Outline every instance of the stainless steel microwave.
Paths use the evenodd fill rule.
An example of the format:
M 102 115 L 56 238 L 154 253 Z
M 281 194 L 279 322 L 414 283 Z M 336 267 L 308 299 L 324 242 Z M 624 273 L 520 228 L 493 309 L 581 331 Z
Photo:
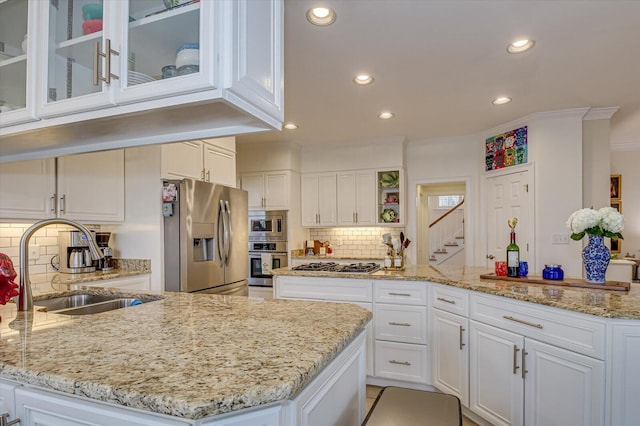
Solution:
M 286 218 L 287 211 L 249 211 L 249 241 L 287 241 Z

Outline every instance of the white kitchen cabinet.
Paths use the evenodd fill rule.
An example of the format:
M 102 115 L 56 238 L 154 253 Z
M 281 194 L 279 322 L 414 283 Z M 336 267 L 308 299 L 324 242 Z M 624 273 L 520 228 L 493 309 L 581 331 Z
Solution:
M 564 315 L 541 308 L 529 308 L 516 303 L 485 297 L 471 296 L 470 349 L 470 409 L 493 424 L 500 425 L 604 425 L 605 383 L 604 361 L 560 347 L 564 346 L 577 348 L 577 342 L 584 342 L 579 352 L 605 355 L 598 350 L 604 345 L 604 334 L 597 325 L 592 328 L 590 319 L 576 317 L 568 313 Z M 501 327 L 485 324 L 483 320 L 487 322 L 501 323 Z
M 301 182 L 301 196 L 302 204 L 301 208 L 302 216 L 302 226 L 311 227 L 332 226 L 337 224 L 337 178 L 335 173 L 324 173 L 322 174 L 303 174 Z
M 15 15 L 18 28 L 15 35 L 7 39 L 13 44 L 21 42 L 29 24 L 29 51 L 0 64 L 4 75 L 6 70 L 20 95 L 14 102 L 23 110 L 36 112 L 29 119 L 41 119 L 28 123 L 23 120 L 2 121 L 0 134 L 12 161 L 29 154 L 22 146 L 39 145 L 51 155 L 70 147 L 76 152 L 86 152 L 99 143 L 101 149 L 156 143 L 231 135 L 280 127 L 283 119 L 283 0 L 204 1 L 166 10 L 163 1 L 57 0 L 53 1 L 30 1 L 15 14 L 9 13 L 16 1 L 2 7 L 3 22 Z M 163 66 L 180 65 L 177 61 L 177 49 L 187 44 L 198 45 L 196 56 L 197 68 L 177 70 L 177 76 L 163 76 Z M 83 18 L 83 6 L 92 3 L 102 5 L 100 28 L 88 29 Z M 47 141 L 57 138 L 55 146 L 39 143 L 47 135 Z M 71 131 L 75 138 L 66 138 Z
M 291 172 L 285 171 L 279 171 L 277 172 L 267 172 L 249 173 L 243 174 L 240 178 L 242 188 L 249 193 L 249 210 L 289 210 L 289 194 L 291 183 Z
M 364 225 L 371 226 L 376 224 L 375 213 L 375 201 L 376 197 L 375 192 L 375 172 L 371 170 L 366 170 L 362 171 L 350 171 L 337 173 L 337 225 Z
M 431 308 L 431 320 L 430 338 L 432 366 L 431 370 L 433 386 L 444 392 L 457 396 L 463 406 L 468 407 L 469 403 L 469 319 L 435 308 Z
M 15 393 L 15 389 L 20 386 L 18 384 L 7 380 L 0 379 L 0 415 L 6 415 L 5 419 L 4 419 L 7 423 L 0 422 L 0 424 L 5 424 L 16 419 Z
M 201 141 L 197 140 L 161 145 L 161 175 L 163 179 L 175 179 L 190 178 L 235 187 L 236 183 L 236 166 L 235 137 L 230 137 Z
M 124 218 L 124 149 L 66 156 L 55 159 L 32 160 L 1 164 L 2 177 L 0 187 L 2 198 L 0 209 L 3 219 L 20 219 L 33 220 L 57 217 L 92 223 L 105 223 L 122 222 Z
M 289 171 L 274 171 L 272 172 L 265 172 L 249 173 L 241 175 L 241 189 L 248 191 L 248 204 L 249 210 L 289 210 L 289 197 L 291 176 Z

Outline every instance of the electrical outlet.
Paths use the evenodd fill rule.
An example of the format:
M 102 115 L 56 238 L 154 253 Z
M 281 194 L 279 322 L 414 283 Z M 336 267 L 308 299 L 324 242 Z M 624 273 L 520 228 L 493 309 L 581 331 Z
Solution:
M 553 234 L 552 237 L 552 244 L 556 245 L 563 244 L 569 244 L 570 240 L 570 236 L 567 234 Z
M 40 246 L 36 245 L 30 245 L 28 246 L 29 260 L 35 260 L 39 259 L 40 255 Z

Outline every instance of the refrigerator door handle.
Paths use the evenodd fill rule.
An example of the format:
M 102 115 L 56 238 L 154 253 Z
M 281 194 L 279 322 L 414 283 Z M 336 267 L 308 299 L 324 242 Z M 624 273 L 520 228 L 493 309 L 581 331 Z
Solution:
M 232 218 L 231 209 L 228 201 L 225 201 L 225 205 L 226 209 L 228 222 L 227 227 L 228 234 L 227 237 L 227 242 L 225 243 L 226 255 L 225 264 L 227 264 L 231 253 L 233 241 L 233 231 Z
M 224 257 L 224 237 L 226 233 L 224 229 L 225 224 L 224 217 L 224 205 L 222 200 L 220 200 L 218 208 L 217 223 L 216 225 L 217 229 L 217 239 L 216 244 L 218 259 L 218 265 L 223 266 L 225 260 Z
M 228 217 L 226 201 L 220 200 L 220 212 L 219 214 L 222 218 L 222 228 L 223 232 L 222 241 L 222 246 L 221 261 L 226 267 L 228 260 L 228 247 L 229 243 L 228 226 L 229 228 L 228 221 Z

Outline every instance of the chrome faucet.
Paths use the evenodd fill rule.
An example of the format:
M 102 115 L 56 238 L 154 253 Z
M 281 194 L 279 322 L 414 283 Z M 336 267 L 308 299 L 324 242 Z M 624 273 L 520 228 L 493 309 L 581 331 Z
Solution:
M 19 311 L 33 311 L 33 299 L 31 285 L 28 268 L 28 243 L 32 235 L 38 230 L 50 224 L 62 224 L 74 227 L 86 235 L 92 259 L 97 260 L 102 259 L 103 255 L 97 246 L 89 230 L 83 225 L 67 219 L 54 218 L 43 220 L 34 224 L 25 231 L 20 241 L 20 259 L 19 292 L 17 306 Z M 62 262 L 63 254 L 59 254 Z

